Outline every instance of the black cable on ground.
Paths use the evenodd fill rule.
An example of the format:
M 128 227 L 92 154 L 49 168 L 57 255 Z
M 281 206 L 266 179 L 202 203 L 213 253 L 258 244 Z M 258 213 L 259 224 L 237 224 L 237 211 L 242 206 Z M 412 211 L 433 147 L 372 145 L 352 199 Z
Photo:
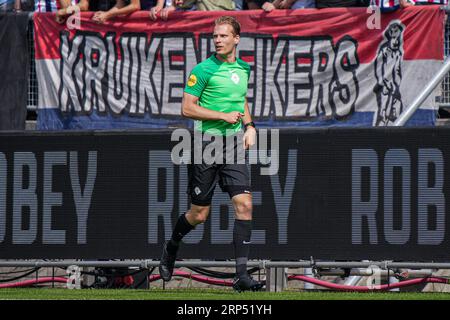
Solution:
M 210 277 L 222 279 L 230 279 L 235 277 L 236 275 L 235 273 L 223 272 L 212 270 L 207 269 L 199 267 L 190 267 L 187 269 L 189 269 L 200 274 Z M 256 272 L 261 268 L 256 267 L 249 269 L 248 272 L 250 275 Z
M 0 272 L 0 275 L 5 275 L 12 274 L 23 273 L 33 270 L 35 270 L 35 268 L 28 268 L 30 269 L 20 270 L 14 271 L 4 272 Z
M 28 276 L 38 271 L 41 268 L 37 267 L 39 268 L 35 268 L 19 276 L 7 279 L 2 279 L 1 278 L 0 283 L 4 283 L 8 282 L 15 281 Z
M 105 268 L 101 267 L 96 267 L 99 269 L 107 269 L 116 270 L 109 273 L 107 273 L 95 271 L 80 271 L 81 276 L 82 275 L 101 276 L 108 277 L 117 276 L 120 269 L 121 268 L 123 269 L 127 267 L 113 268 L 109 267 Z M 127 273 L 120 273 L 120 276 L 123 276 L 134 275 L 140 272 L 145 269 L 141 269 L 131 271 Z M 66 268 L 62 267 L 58 267 L 59 269 L 66 270 Z

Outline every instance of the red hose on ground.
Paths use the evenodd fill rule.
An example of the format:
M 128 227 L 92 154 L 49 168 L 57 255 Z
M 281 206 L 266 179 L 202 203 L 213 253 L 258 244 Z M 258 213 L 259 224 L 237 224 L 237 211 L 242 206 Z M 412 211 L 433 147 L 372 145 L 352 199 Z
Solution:
M 391 284 L 386 284 L 372 287 L 364 286 L 350 286 L 337 284 L 302 275 L 290 275 L 287 280 L 297 280 L 311 283 L 322 287 L 342 291 L 354 291 L 363 292 L 387 290 L 425 283 L 435 283 L 448 284 L 450 283 L 450 279 L 438 277 L 430 277 L 413 279 Z M 59 283 L 67 283 L 67 279 L 62 277 L 46 277 L 42 278 L 13 283 L 0 284 L 0 289 L 5 288 L 12 288 L 25 287 L 37 284 L 50 283 L 54 282 Z M 223 286 L 232 286 L 232 281 L 212 278 L 196 275 L 182 271 L 175 271 L 173 276 L 178 276 L 209 284 Z M 156 281 L 161 279 L 160 275 L 152 275 L 148 277 L 150 282 Z
M 48 283 L 56 282 L 59 283 L 67 283 L 67 279 L 62 277 L 54 277 L 56 278 L 49 277 L 45 277 L 43 278 L 28 280 L 20 282 L 12 283 L 0 284 L 0 289 L 5 288 L 10 288 L 25 287 L 37 284 Z
M 380 285 L 371 287 L 365 286 L 355 286 L 341 285 L 317 279 L 310 277 L 299 275 L 292 275 L 288 276 L 288 280 L 298 280 L 311 283 L 327 288 L 343 291 L 356 291 L 360 292 L 377 291 L 387 290 L 419 284 L 424 283 L 439 283 L 448 284 L 450 283 L 450 279 L 441 278 L 437 277 L 430 277 L 413 279 L 391 284 Z
M 232 286 L 232 281 L 222 280 L 196 275 L 187 272 L 181 271 L 174 271 L 173 275 L 191 279 L 199 282 L 216 285 L 223 286 Z M 156 281 L 161 279 L 161 275 L 150 275 L 149 277 L 149 281 L 151 282 Z
M 403 287 L 424 283 L 435 283 L 448 284 L 450 283 L 450 279 L 435 277 L 430 277 L 413 279 L 391 284 L 388 284 L 370 287 L 366 286 L 353 286 L 341 285 L 306 276 L 298 275 L 288 276 L 288 280 L 298 280 L 315 284 L 327 288 L 342 291 L 355 291 L 362 292 L 377 291 L 388 290 Z M 220 280 L 197 275 L 194 275 L 187 272 L 179 271 L 174 271 L 174 276 L 178 276 L 209 284 L 225 286 L 232 286 L 232 281 Z M 148 278 L 150 282 L 156 281 L 161 279 L 160 275 L 152 275 Z

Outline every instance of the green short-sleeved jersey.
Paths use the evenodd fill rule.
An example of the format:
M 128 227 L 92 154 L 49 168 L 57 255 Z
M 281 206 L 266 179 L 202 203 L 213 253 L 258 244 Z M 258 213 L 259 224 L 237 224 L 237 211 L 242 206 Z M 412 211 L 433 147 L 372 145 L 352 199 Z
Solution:
M 213 110 L 223 112 L 229 112 L 236 111 L 244 113 L 244 108 L 247 92 L 248 81 L 250 73 L 250 68 L 247 63 L 237 58 L 235 63 L 222 62 L 213 54 L 211 57 L 197 65 L 192 71 L 189 77 L 184 91 L 199 98 L 198 105 Z M 195 129 L 209 134 L 218 135 L 229 135 L 241 130 L 241 121 L 235 124 L 231 124 L 221 120 L 204 120 L 202 121 L 195 121 Z

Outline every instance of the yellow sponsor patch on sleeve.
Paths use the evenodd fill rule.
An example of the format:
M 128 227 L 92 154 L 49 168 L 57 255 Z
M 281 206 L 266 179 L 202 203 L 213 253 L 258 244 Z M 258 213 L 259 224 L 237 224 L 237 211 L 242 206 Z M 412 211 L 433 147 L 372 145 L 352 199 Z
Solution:
M 194 86 L 197 82 L 197 77 L 193 74 L 191 74 L 188 80 L 187 85 L 190 87 Z

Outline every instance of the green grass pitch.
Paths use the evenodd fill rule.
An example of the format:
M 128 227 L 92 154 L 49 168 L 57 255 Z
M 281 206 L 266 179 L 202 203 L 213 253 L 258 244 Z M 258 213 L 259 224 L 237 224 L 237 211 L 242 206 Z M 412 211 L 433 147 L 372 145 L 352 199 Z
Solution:
M 238 293 L 228 289 L 169 289 L 129 290 L 123 289 L 119 290 L 89 289 L 76 290 L 49 288 L 20 288 L 16 289 L 0 289 L 0 300 L 20 300 L 24 299 L 29 300 L 450 300 L 450 293 L 432 293 L 388 292 L 358 293 L 350 292 L 306 292 L 294 291 L 272 292 L 248 292 Z

